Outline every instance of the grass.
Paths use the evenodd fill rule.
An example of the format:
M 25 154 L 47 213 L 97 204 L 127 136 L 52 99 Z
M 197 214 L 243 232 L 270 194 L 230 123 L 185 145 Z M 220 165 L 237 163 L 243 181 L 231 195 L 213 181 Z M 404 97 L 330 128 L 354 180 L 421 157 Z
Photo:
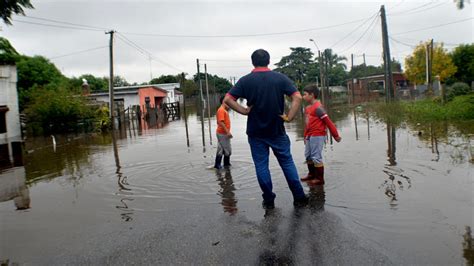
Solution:
M 453 100 L 443 105 L 437 101 L 428 99 L 414 102 L 396 102 L 388 104 L 380 103 L 370 104 L 368 107 L 374 111 L 380 119 L 393 124 L 399 124 L 404 121 L 408 120 L 418 122 L 454 121 L 459 121 L 474 120 L 474 94 L 456 96 Z

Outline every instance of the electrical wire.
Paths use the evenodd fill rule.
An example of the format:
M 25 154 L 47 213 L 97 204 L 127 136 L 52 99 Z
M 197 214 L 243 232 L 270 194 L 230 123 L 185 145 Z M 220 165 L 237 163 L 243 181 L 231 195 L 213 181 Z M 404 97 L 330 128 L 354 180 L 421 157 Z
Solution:
M 395 35 L 401 35 L 403 34 L 415 32 L 427 30 L 431 29 L 445 26 L 453 24 L 455 24 L 467 21 L 472 20 L 474 17 L 469 17 L 471 18 L 467 18 L 460 20 L 451 22 L 437 25 L 429 27 L 412 30 L 409 31 L 396 33 L 392 34 L 392 36 Z
M 329 46 L 329 47 L 333 48 L 346 39 L 359 29 L 359 28 L 363 26 L 368 22 L 372 20 L 376 17 L 378 16 L 379 12 L 379 11 L 373 15 L 366 20 L 361 24 L 359 25 L 346 35 L 342 38 L 335 42 L 333 45 Z
M 267 33 L 247 34 L 225 35 L 182 35 L 162 34 L 142 33 L 126 32 L 122 32 L 122 34 L 127 35 L 136 35 L 145 36 L 162 37 L 185 38 L 227 38 L 250 37 L 267 36 L 282 35 L 314 31 L 318 30 L 329 29 L 347 25 L 356 23 L 362 21 L 364 21 L 368 18 L 363 18 L 361 19 L 355 20 L 343 23 L 332 25 L 320 27 L 298 30 L 281 32 Z M 367 19 L 371 20 L 372 16 Z
M 71 53 L 58 56 L 48 58 L 51 60 L 56 59 L 73 55 L 80 54 L 87 52 L 101 49 L 109 47 L 107 46 L 99 46 L 101 47 L 90 48 L 90 49 L 74 52 Z
M 130 46 L 134 48 L 144 55 L 148 57 L 151 60 L 153 60 L 167 66 L 180 72 L 186 72 L 164 61 L 159 59 L 154 56 L 149 52 L 141 47 L 139 45 L 132 41 L 122 34 L 118 32 L 117 33 L 118 40 L 119 39 L 123 41 Z
M 94 29 L 103 30 L 107 30 L 107 28 L 98 27 L 94 26 L 73 23 L 62 21 L 50 19 L 42 18 L 31 16 L 25 16 L 25 18 L 29 18 L 30 19 L 44 21 L 56 23 L 61 24 L 76 26 L 81 27 Z
M 376 25 L 376 21 L 378 21 L 378 16 L 376 16 L 366 29 L 358 39 L 348 47 L 345 49 L 341 51 L 339 51 L 339 53 L 343 53 L 351 48 L 359 42 L 365 35 L 368 31 L 368 30 L 372 28 Z
M 84 28 L 69 26 L 58 25 L 41 23 L 36 22 L 32 22 L 15 19 L 12 19 L 12 21 L 22 23 L 35 25 L 42 26 L 53 27 L 58 28 L 73 29 L 77 30 L 94 31 L 102 31 L 104 30 L 88 28 Z

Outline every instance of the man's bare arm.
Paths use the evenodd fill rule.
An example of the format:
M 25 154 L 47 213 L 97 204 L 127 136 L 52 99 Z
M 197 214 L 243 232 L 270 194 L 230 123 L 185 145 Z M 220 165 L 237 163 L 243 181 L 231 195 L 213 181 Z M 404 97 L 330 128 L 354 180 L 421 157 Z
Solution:
M 248 107 L 246 108 L 242 106 L 234 100 L 231 96 L 227 95 L 226 95 L 223 101 L 226 104 L 232 109 L 237 112 L 243 115 L 248 115 L 248 114 L 250 111 L 251 107 Z
M 301 105 L 302 97 L 300 93 L 298 92 L 291 94 L 292 103 L 291 101 L 291 106 L 287 116 L 288 120 L 288 121 L 292 121 L 298 112 Z

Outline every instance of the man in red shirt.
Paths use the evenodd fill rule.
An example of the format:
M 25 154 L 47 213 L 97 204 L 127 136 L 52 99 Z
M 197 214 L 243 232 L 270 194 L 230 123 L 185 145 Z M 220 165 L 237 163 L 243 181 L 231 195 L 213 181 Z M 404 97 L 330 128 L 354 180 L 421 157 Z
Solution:
M 307 176 L 300 179 L 303 181 L 311 181 L 312 184 L 319 185 L 324 185 L 324 165 L 322 159 L 322 151 L 326 138 L 327 133 L 326 128 L 328 128 L 331 134 L 337 142 L 342 141 L 335 126 L 323 108 L 320 102 L 317 98 L 319 97 L 319 88 L 314 84 L 309 84 L 304 89 L 303 99 L 310 104 L 305 110 L 306 124 L 304 132 L 305 148 L 305 156 L 309 172 Z
M 224 95 L 220 99 L 221 106 L 218 109 L 216 114 L 217 126 L 216 133 L 218 141 L 218 144 L 214 168 L 218 169 L 222 169 L 221 162 L 224 155 L 224 166 L 227 167 L 231 166 L 230 161 L 230 157 L 232 152 L 230 139 L 233 137 L 230 131 L 231 127 L 231 124 L 228 112 L 229 108 L 224 102 L 223 104 Z

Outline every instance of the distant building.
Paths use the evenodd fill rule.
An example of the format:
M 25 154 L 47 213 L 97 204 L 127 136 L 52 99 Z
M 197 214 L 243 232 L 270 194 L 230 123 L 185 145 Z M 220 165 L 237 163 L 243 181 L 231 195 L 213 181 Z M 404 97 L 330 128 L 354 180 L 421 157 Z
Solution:
M 16 66 L 12 65 L 0 65 L 0 168 L 9 167 L 13 165 L 22 165 L 21 154 L 22 156 L 21 145 L 22 140 L 18 100 L 17 85 L 17 73 Z
M 183 94 L 177 90 L 181 85 L 178 83 L 168 83 L 164 84 L 155 84 L 135 86 L 115 87 L 114 90 L 114 99 L 117 106 L 121 106 L 126 108 L 132 106 L 140 106 L 143 111 L 145 106 L 154 107 L 160 107 L 162 103 L 173 103 L 181 100 L 179 96 Z M 92 93 L 88 96 L 99 102 L 109 102 L 109 92 L 99 92 L 97 93 Z
M 351 80 L 347 81 L 348 95 L 350 99 L 354 99 L 354 101 L 358 102 L 366 100 L 374 100 L 385 94 L 385 77 L 382 73 L 382 75 L 375 75 L 364 77 L 358 78 Z M 407 79 L 403 73 L 397 72 L 392 73 L 393 86 L 395 91 L 395 95 L 398 95 L 409 88 L 409 83 Z

